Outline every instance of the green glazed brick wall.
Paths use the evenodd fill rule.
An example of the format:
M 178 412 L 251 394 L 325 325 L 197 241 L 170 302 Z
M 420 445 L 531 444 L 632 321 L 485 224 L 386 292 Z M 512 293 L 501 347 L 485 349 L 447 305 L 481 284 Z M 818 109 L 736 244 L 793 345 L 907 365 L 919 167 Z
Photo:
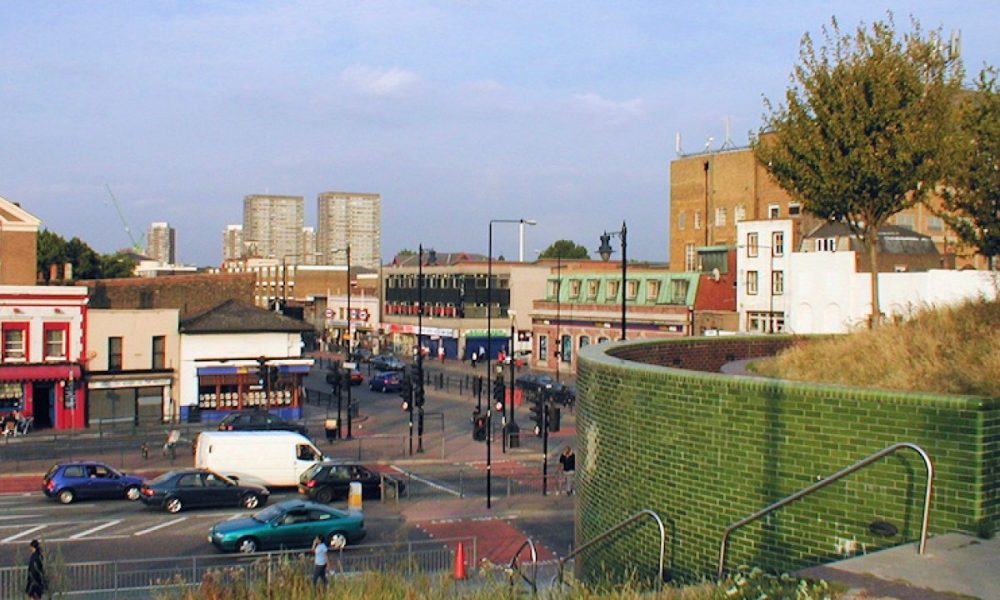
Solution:
M 725 527 L 896 442 L 919 444 L 932 458 L 936 472 L 930 532 L 973 531 L 996 524 L 1000 513 L 1000 399 L 907 393 L 736 376 L 664 366 L 680 362 L 715 371 L 730 358 L 766 355 L 798 340 L 788 337 L 757 337 L 614 343 L 581 349 L 577 386 L 577 453 L 578 501 L 576 539 L 577 547 L 642 509 L 656 510 L 667 526 L 667 567 L 673 575 L 684 578 L 714 575 Z M 790 570 L 919 539 L 927 470 L 918 454 L 906 448 L 733 534 L 727 565 L 752 564 L 771 569 Z M 654 576 L 659 540 L 652 520 L 635 523 L 621 535 L 584 553 L 577 566 L 584 579 L 597 580 L 636 569 L 639 576 Z M 898 535 L 878 538 L 868 530 L 873 521 L 886 521 L 898 528 Z

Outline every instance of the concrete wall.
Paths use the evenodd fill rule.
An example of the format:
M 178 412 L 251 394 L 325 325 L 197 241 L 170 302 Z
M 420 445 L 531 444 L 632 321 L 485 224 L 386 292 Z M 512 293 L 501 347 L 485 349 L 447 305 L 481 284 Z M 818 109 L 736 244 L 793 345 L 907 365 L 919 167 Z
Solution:
M 937 474 L 931 525 L 932 533 L 996 526 L 1000 513 L 1000 399 L 919 394 L 724 375 L 713 371 L 729 360 L 770 354 L 796 340 L 788 336 L 754 336 L 618 343 L 581 350 L 577 384 L 577 462 L 578 494 L 576 541 L 578 546 L 641 509 L 658 511 L 668 526 L 668 564 L 675 575 L 690 576 L 712 575 L 716 567 L 722 534 L 734 522 L 892 444 L 906 441 L 921 445 L 933 458 Z M 731 541 L 728 565 L 753 564 L 772 569 L 789 570 L 918 538 L 926 472 L 916 453 L 905 451 L 885 459 L 736 533 Z M 579 559 L 582 577 L 593 581 L 631 567 L 648 576 L 655 563 L 658 540 L 651 525 L 643 524 Z M 898 535 L 880 538 L 868 530 L 874 521 L 886 521 L 898 528 Z

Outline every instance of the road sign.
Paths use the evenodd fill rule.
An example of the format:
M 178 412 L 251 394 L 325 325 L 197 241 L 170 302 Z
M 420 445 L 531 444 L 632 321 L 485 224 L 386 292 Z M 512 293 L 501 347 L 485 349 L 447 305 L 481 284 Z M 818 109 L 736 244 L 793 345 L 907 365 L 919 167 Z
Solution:
M 330 319 L 334 317 L 334 310 L 331 308 L 327 308 L 324 313 L 325 317 L 325 318 Z

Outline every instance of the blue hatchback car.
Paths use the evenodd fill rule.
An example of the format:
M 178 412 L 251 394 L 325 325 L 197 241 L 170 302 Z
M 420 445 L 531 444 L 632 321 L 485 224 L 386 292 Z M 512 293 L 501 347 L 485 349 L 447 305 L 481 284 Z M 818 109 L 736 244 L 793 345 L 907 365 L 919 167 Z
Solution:
M 369 387 L 371 391 L 392 392 L 397 392 L 402 390 L 402 373 L 398 371 L 378 372 L 369 379 Z
M 64 504 L 69 504 L 78 499 L 128 499 L 134 501 L 140 499 L 140 488 L 143 482 L 142 478 L 125 474 L 103 463 L 91 461 L 79 461 L 53 465 L 44 476 L 42 489 L 46 496 L 57 499 Z

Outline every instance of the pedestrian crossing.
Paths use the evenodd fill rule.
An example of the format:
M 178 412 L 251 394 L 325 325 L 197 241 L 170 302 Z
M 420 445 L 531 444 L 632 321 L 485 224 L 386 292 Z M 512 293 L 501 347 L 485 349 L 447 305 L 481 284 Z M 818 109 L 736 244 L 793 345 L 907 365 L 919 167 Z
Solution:
M 196 536 L 203 537 L 211 526 L 219 521 L 246 516 L 245 512 L 213 512 L 209 513 L 193 513 L 183 516 L 151 514 L 135 518 L 88 518 L 47 520 L 40 522 L 37 514 L 7 515 L 5 520 L 0 521 L 0 545 L 20 544 L 28 539 L 37 538 L 52 542 L 65 542 L 118 539 L 158 535 Z

